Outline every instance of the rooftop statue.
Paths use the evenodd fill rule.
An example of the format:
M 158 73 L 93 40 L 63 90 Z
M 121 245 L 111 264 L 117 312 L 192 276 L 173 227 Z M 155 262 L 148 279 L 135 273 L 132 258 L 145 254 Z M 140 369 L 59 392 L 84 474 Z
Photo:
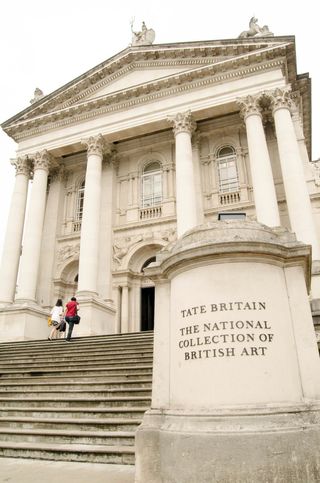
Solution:
M 250 19 L 249 26 L 249 30 L 244 31 L 240 34 L 238 38 L 259 37 L 270 36 L 274 36 L 274 35 L 271 31 L 270 33 L 268 26 L 266 25 L 262 27 L 261 27 L 257 24 L 258 20 L 257 18 L 253 17 Z
M 44 97 L 44 94 L 42 90 L 37 87 L 34 92 L 34 98 L 30 100 L 30 102 L 32 105 L 35 101 L 36 102 L 43 97 Z
M 135 32 L 133 29 L 133 22 L 134 20 L 131 21 L 132 41 L 132 46 L 143 45 L 151 45 L 154 41 L 155 37 L 155 33 L 153 29 L 148 29 L 144 21 L 142 23 L 141 31 Z

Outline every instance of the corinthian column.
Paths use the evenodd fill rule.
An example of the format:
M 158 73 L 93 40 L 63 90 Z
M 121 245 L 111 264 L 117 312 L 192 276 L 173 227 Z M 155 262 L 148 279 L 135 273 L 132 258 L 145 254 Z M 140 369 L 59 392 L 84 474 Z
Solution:
M 16 176 L 9 214 L 6 234 L 3 249 L 0 276 L 0 303 L 12 303 L 14 299 L 21 248 L 23 229 L 24 223 L 31 164 L 26 156 L 20 157 L 11 163 L 16 167 Z
M 260 222 L 271 227 L 280 225 L 280 219 L 271 165 L 266 139 L 262 122 L 262 116 L 258 97 L 248 96 L 237 101 L 240 107 L 242 115 L 245 121 L 252 179 L 257 219 Z
M 290 111 L 293 102 L 288 91 L 277 89 L 273 92 L 268 94 L 272 104 L 277 140 L 281 167 L 291 227 L 299 240 L 312 245 L 312 257 L 315 261 L 320 259 L 320 252 L 318 239 L 312 213 L 311 204 L 304 175 L 303 164 L 300 154 L 299 147 Z
M 49 168 L 52 161 L 51 155 L 45 150 L 34 155 L 33 160 L 33 166 L 34 174 L 31 195 L 23 240 L 23 247 L 20 265 L 18 288 L 16 299 L 17 302 L 35 302 L 40 255 L 44 217 L 46 201 L 46 193 Z
M 185 113 L 179 113 L 173 118 L 168 119 L 173 125 L 173 129 L 175 137 L 176 171 L 176 202 L 177 224 L 177 233 L 178 237 L 198 224 L 197 215 L 197 202 L 193 162 L 191 136 L 195 129 L 195 123 L 192 119 L 191 112 L 189 111 Z
M 83 213 L 81 229 L 78 293 L 78 295 L 91 296 L 97 296 L 99 248 L 100 210 L 101 200 L 101 182 L 103 153 L 105 148 L 105 143 L 101 134 L 96 137 L 92 137 L 82 142 L 87 148 L 87 165 L 85 183 Z

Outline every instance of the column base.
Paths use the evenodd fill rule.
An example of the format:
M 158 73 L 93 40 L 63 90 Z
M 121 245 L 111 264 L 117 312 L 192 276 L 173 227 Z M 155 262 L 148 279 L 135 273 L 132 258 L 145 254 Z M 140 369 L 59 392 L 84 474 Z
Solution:
M 229 483 L 242 482 L 251 483 L 276 481 L 280 483 L 298 483 L 302 482 L 315 483 L 319 481 L 320 463 L 318 452 L 320 441 L 320 402 L 312 407 L 299 405 L 272 409 L 268 406 L 257 411 L 237 410 L 212 414 L 188 414 L 184 411 L 173 413 L 151 410 L 145 413 L 143 421 L 136 434 L 136 474 L 135 483 L 211 483 Z
M 11 341 L 28 340 L 47 339 L 50 330 L 47 323 L 48 315 L 48 311 L 38 306 L 34 303 L 23 303 L 15 304 L 0 307 L 0 342 Z
M 73 331 L 72 337 L 81 336 L 90 336 L 107 334 L 111 334 L 115 333 L 116 327 L 116 319 L 115 315 L 116 311 L 114 305 L 110 300 L 106 301 L 93 296 L 87 295 L 82 292 L 77 294 L 77 300 L 79 303 L 79 314 L 81 318 L 79 325 L 75 325 Z

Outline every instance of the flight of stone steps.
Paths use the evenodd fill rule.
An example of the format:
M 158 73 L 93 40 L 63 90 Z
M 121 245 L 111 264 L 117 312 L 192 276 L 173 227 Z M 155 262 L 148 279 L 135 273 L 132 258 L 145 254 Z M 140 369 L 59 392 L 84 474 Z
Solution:
M 122 464 L 134 464 L 135 459 L 134 442 L 135 431 L 142 420 L 143 414 L 150 406 L 151 402 L 153 339 L 153 332 L 142 332 L 130 334 L 75 338 L 70 343 L 64 340 L 0 343 L 0 457 L 6 457 Z

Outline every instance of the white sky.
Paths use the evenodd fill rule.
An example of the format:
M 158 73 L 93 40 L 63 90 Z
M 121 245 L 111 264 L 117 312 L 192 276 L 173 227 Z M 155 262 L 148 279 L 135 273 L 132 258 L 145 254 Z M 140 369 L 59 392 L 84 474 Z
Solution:
M 127 47 L 131 43 L 130 20 L 135 17 L 134 30 L 139 31 L 143 20 L 156 32 L 155 43 L 164 43 L 206 40 L 233 39 L 248 28 L 249 18 L 256 16 L 260 26 L 267 25 L 275 35 L 296 35 L 298 74 L 309 72 L 312 80 L 313 110 L 313 160 L 320 158 L 320 138 L 319 134 L 320 114 L 319 104 L 320 92 L 320 65 L 318 51 L 317 31 L 319 27 L 319 18 L 315 0 L 289 3 L 273 0 L 224 0 L 217 2 L 206 0 L 157 0 L 119 0 L 114 2 L 105 0 L 3 0 L 0 4 L 0 64 L 1 68 L 0 83 L 0 124 L 29 106 L 36 86 L 48 94 Z M 15 174 L 14 168 L 10 164 L 10 158 L 15 158 L 15 143 L 1 130 L 0 135 L 0 250 L 1 254 Z

